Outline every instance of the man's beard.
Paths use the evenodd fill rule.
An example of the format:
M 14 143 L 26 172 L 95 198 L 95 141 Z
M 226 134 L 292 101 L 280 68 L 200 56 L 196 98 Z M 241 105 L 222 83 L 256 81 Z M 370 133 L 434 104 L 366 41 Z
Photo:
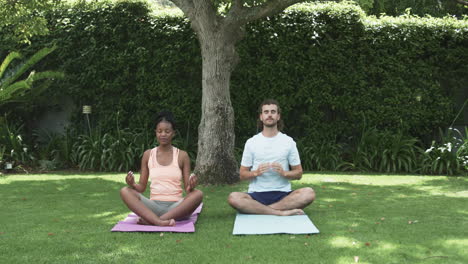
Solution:
M 278 122 L 276 121 L 273 123 L 269 123 L 263 122 L 263 126 L 271 128 L 272 127 L 278 126 L 277 125 Z

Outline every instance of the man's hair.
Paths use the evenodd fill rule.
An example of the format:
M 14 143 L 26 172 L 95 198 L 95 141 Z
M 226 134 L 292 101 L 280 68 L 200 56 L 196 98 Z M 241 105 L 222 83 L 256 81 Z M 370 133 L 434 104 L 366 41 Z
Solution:
M 262 107 L 265 105 L 276 105 L 277 107 L 278 114 L 281 114 L 281 109 L 278 101 L 274 99 L 265 99 L 260 105 L 258 111 L 257 127 L 259 131 L 263 130 L 263 124 L 259 117 L 259 116 L 262 112 Z M 279 131 L 283 131 L 282 130 L 284 126 L 283 120 L 280 116 L 280 119 L 277 124 L 277 127 Z

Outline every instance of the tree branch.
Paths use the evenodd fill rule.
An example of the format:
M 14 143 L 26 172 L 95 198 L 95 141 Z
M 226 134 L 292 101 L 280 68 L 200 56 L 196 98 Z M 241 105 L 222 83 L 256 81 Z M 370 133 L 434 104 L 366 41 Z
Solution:
M 465 6 L 468 6 L 468 1 L 460 0 L 455 0 L 456 2 Z
M 201 31 L 213 32 L 215 27 L 217 27 L 219 20 L 218 22 L 217 12 L 216 8 L 211 0 L 170 0 L 180 8 L 189 19 L 191 21 L 192 27 L 197 33 Z
M 188 17 L 187 13 L 194 9 L 194 7 L 192 1 L 188 0 L 171 0 L 174 4 L 182 10 L 184 14 L 186 14 Z
M 233 5 L 225 19 L 231 23 L 234 23 L 240 26 L 244 25 L 252 21 L 269 16 L 274 15 L 282 11 L 286 8 L 292 5 L 300 2 L 304 2 L 304 0 L 273 0 L 267 1 L 263 4 L 258 6 L 250 7 L 243 7 L 244 1 L 242 0 L 234 0 Z

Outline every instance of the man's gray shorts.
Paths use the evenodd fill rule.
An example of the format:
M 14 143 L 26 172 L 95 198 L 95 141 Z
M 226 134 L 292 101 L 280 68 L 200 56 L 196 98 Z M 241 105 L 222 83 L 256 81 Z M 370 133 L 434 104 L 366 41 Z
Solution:
M 183 199 L 173 202 L 175 201 L 165 201 L 151 200 L 147 198 L 141 194 L 138 195 L 140 195 L 140 199 L 147 208 L 154 212 L 157 216 L 161 216 L 176 207 L 181 203 Z

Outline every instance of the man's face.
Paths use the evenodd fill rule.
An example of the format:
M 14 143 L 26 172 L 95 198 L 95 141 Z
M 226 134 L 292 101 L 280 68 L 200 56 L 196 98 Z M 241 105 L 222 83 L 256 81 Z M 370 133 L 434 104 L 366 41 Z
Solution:
M 265 127 L 275 127 L 280 119 L 280 115 L 277 110 L 277 105 L 271 104 L 267 105 L 263 105 L 262 107 L 262 111 L 260 115 L 260 119 Z

